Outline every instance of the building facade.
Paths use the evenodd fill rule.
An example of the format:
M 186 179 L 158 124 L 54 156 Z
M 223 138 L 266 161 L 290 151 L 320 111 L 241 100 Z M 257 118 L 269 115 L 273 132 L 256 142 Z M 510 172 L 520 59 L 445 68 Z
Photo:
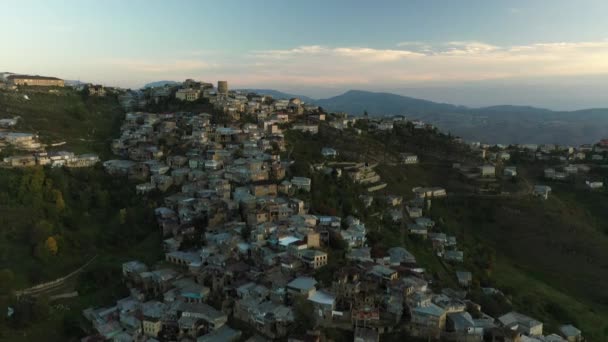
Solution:
M 64 87 L 64 80 L 54 77 L 37 76 L 23 75 L 12 75 L 7 77 L 10 84 L 18 86 L 51 86 Z

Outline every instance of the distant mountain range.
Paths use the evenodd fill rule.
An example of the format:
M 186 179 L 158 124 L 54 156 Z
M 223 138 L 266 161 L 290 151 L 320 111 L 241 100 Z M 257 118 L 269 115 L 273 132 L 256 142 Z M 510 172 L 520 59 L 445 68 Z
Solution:
M 74 87 L 86 84 L 86 82 L 84 82 L 77 80 L 64 80 L 66 86 L 67 85 L 72 86 Z
M 284 99 L 299 98 L 306 103 L 314 103 L 316 100 L 306 96 L 300 95 L 296 95 L 270 89 L 239 89 L 240 91 L 258 93 L 256 94 L 272 96 L 275 99 Z
M 472 108 L 424 100 L 388 93 L 379 93 L 366 91 L 352 90 L 340 95 L 325 99 L 313 100 L 314 103 L 329 111 L 342 111 L 355 115 L 361 115 L 366 110 L 370 116 L 403 115 L 411 119 L 419 119 L 433 124 L 443 130 L 470 140 L 492 143 L 556 143 L 570 145 L 578 145 L 586 143 L 593 143 L 608 136 L 608 108 L 602 108 L 573 111 L 555 111 L 527 106 L 504 105 L 479 108 Z
M 161 81 L 157 81 L 148 83 L 143 86 L 143 88 L 163 87 L 163 86 L 168 85 L 177 85 L 182 83 L 180 82 L 167 80 L 163 80 Z

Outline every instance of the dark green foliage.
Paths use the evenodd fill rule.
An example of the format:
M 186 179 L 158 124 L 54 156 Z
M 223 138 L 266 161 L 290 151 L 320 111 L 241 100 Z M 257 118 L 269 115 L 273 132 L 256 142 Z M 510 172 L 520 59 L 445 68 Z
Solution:
M 47 319 L 50 313 L 50 309 L 48 299 L 43 297 L 30 297 L 24 296 L 18 299 L 14 298 L 10 304 L 14 309 L 14 314 L 9 321 L 9 325 L 14 328 L 23 329 L 33 322 L 40 321 Z
M 294 300 L 293 306 L 295 322 L 294 331 L 295 333 L 304 334 L 315 326 L 315 317 L 313 304 L 305 298 L 301 297 L 296 297 Z
M 111 250 L 125 253 L 131 246 L 150 234 L 155 228 L 152 208 L 135 196 L 133 185 L 125 186 L 128 180 L 107 176 L 101 168 L 72 170 L 62 169 L 46 169 L 38 167 L 24 170 L 0 170 L 0 181 L 6 185 L 6 196 L 0 204 L 0 210 L 2 223 L 0 231 L 0 245 L 3 251 L 0 255 L 0 268 L 7 268 L 19 273 L 14 277 L 19 286 L 32 284 L 59 276 L 75 268 L 96 254 Z M 48 236 L 53 236 L 58 243 L 58 255 L 39 254 Z M 63 200 L 58 205 L 58 196 Z
M 68 88 L 58 89 L 58 93 L 52 94 L 40 89 L 26 88 L 18 93 L 0 91 L 0 116 L 4 117 L 17 116 L 21 117 L 16 130 L 21 131 L 38 133 L 43 143 L 57 143 L 65 141 L 67 143 L 57 148 L 64 150 L 70 150 L 76 153 L 87 153 L 96 152 L 103 157 L 110 156 L 109 141 L 117 132 L 124 115 L 115 95 L 109 95 L 105 97 L 89 97 Z M 23 98 L 24 93 L 28 95 L 29 101 Z

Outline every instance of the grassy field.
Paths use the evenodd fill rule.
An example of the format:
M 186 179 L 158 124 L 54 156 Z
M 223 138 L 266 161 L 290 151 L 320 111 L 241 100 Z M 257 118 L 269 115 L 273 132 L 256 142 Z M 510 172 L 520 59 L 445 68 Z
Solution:
M 12 92 L 0 91 L 0 117 L 10 117 L 19 116 L 21 119 L 14 131 L 38 133 L 42 142 L 46 144 L 65 142 L 67 143 L 57 148 L 72 151 L 76 153 L 97 152 L 103 156 L 109 156 L 109 141 L 118 133 L 118 129 L 124 114 L 115 96 L 100 97 L 89 97 L 70 89 L 62 89 L 57 93 L 51 93 L 35 89 L 22 88 L 19 92 Z M 29 99 L 24 99 L 25 94 Z

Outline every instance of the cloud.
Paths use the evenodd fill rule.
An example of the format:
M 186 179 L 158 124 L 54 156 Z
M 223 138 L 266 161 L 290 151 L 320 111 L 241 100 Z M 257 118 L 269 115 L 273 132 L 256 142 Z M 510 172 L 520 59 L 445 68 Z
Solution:
M 104 59 L 93 64 L 98 68 L 99 79 L 106 77 L 115 80 L 128 76 L 131 83 L 135 80 L 174 79 L 196 78 L 209 81 L 224 79 L 242 87 L 251 86 L 272 86 L 301 85 L 325 87 L 342 87 L 365 85 L 370 88 L 379 88 L 424 83 L 448 83 L 489 80 L 530 79 L 558 76 L 576 76 L 608 74 L 608 40 L 573 42 L 541 42 L 524 45 L 501 45 L 478 41 L 451 41 L 440 43 L 412 42 L 401 42 L 392 47 L 383 49 L 374 47 L 350 46 L 305 45 L 282 49 L 246 51 L 240 54 L 220 53 L 210 53 L 203 57 L 188 56 L 183 52 L 161 59 L 139 58 L 120 58 Z
M 422 56 L 422 54 L 416 52 L 405 50 L 381 49 L 377 49 L 362 47 L 336 47 L 332 48 L 318 45 L 313 45 L 309 46 L 302 46 L 290 49 L 282 50 L 277 50 L 255 51 L 253 54 L 254 57 L 266 59 L 293 59 L 304 56 L 311 57 L 322 57 L 329 58 L 342 57 L 374 62 L 391 61 L 409 57 Z
M 454 41 L 437 44 L 421 42 L 402 42 L 397 44 L 398 49 L 381 49 L 365 47 L 335 47 L 316 45 L 302 46 L 279 50 L 254 51 L 250 56 L 253 60 L 254 70 L 268 69 L 279 78 L 283 75 L 287 78 L 296 73 L 309 83 L 317 77 L 320 85 L 327 81 L 333 84 L 353 82 L 353 74 L 359 82 L 374 83 L 390 83 L 430 81 L 470 81 L 508 78 L 608 74 L 608 41 L 598 41 L 537 43 L 526 45 L 503 46 L 477 41 Z
M 500 47 L 480 42 L 474 41 L 454 41 L 446 44 L 450 47 L 445 53 L 452 54 L 484 54 L 499 50 L 500 50 Z

